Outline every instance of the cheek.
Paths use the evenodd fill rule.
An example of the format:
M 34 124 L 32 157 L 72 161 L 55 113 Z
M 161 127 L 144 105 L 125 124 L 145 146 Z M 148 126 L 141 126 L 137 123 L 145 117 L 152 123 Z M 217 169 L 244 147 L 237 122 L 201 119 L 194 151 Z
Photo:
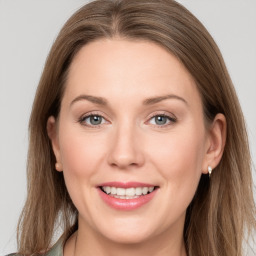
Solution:
M 64 124 L 66 125 L 62 125 L 63 129 L 59 131 L 60 150 L 61 160 L 63 167 L 63 173 L 67 189 L 72 200 L 77 209 L 82 212 L 88 212 L 90 205 L 91 198 L 93 198 L 94 186 L 93 179 L 97 174 L 97 170 L 99 170 L 104 158 L 104 151 L 102 145 L 102 140 L 104 139 L 99 136 L 97 138 L 91 134 L 85 133 L 80 129 L 69 124 Z
M 100 162 L 102 155 L 102 149 L 101 145 L 98 140 L 93 136 L 89 134 L 86 134 L 80 131 L 76 128 L 66 126 L 66 130 L 60 131 L 60 145 L 61 159 L 63 166 L 64 171 L 71 172 L 75 175 L 88 175 L 95 170 L 95 166 Z
M 152 142 L 153 147 L 148 154 L 149 154 L 153 165 L 157 167 L 158 171 L 164 179 L 169 194 L 173 197 L 173 201 L 179 200 L 187 206 L 191 201 L 197 188 L 201 175 L 202 171 L 201 169 L 204 156 L 204 129 L 190 129 L 189 131 L 184 129 L 184 132 L 181 130 L 174 132 L 162 137 L 162 139 L 156 138 Z
M 182 173 L 191 172 L 196 172 L 200 171 L 202 161 L 203 157 L 204 147 L 204 139 L 200 134 L 195 136 L 193 133 L 188 132 L 186 133 L 175 133 L 165 136 L 160 139 L 160 137 L 155 138 L 150 144 L 155 146 L 150 148 L 150 153 L 151 157 L 157 164 L 162 166 L 161 170 L 166 169 L 166 175 L 178 175 Z
M 97 170 L 99 170 L 104 158 L 104 153 L 102 145 L 99 140 L 103 140 L 100 138 L 96 139 L 96 137 L 90 134 L 83 133 L 78 129 L 68 125 L 61 126 L 66 128 L 59 132 L 60 144 L 60 148 L 61 158 L 66 185 L 70 194 L 71 198 L 74 200 L 83 195 L 80 195 L 84 189 L 91 186 L 90 181 L 91 183 L 93 177 L 97 174 Z

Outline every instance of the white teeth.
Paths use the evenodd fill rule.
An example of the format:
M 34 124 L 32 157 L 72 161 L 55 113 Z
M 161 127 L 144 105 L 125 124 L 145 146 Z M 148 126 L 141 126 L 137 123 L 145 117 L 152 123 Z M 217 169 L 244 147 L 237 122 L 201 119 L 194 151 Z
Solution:
M 127 189 L 126 190 L 126 196 L 132 196 L 136 195 L 135 190 L 135 188 L 129 188 Z
M 110 193 L 114 195 L 115 193 L 116 195 L 116 188 L 115 187 L 111 187 L 111 192 Z
M 150 194 L 154 189 L 154 187 L 150 187 L 149 190 Z
M 107 186 L 105 191 L 106 191 L 107 194 L 110 194 L 111 192 L 111 188 L 108 186 Z
M 125 199 L 129 199 L 136 198 L 142 195 L 145 195 L 152 192 L 154 189 L 154 187 L 139 187 L 133 188 L 133 187 L 125 189 L 125 188 L 112 187 L 108 186 L 103 186 L 102 188 L 105 193 L 108 194 L 109 194 L 117 198 Z
M 117 188 L 116 191 L 116 193 L 118 196 L 122 196 L 126 195 L 126 190 L 123 188 Z
M 145 196 L 148 192 L 148 188 L 147 187 L 143 187 L 142 192 Z
M 136 193 L 135 191 L 136 195 L 142 195 L 142 188 L 138 187 L 136 189 Z

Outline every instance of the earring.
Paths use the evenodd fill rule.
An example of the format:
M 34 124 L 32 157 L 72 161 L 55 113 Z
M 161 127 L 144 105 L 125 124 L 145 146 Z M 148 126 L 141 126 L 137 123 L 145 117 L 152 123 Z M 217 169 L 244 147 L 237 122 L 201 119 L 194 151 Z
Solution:
M 58 171 L 62 171 L 62 165 L 59 163 L 55 163 L 55 169 Z
M 213 167 L 209 166 L 208 167 L 209 179 L 210 177 L 212 172 L 212 168 Z

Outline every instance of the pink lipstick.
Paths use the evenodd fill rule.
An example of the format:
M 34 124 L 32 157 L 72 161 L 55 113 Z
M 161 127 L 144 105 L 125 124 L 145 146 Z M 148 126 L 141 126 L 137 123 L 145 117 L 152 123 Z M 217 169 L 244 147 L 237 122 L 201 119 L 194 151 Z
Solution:
M 156 194 L 159 187 L 151 184 L 142 183 L 138 182 L 129 182 L 125 183 L 121 182 L 109 182 L 101 184 L 97 187 L 100 196 L 105 203 L 111 207 L 118 210 L 134 210 L 148 203 L 153 199 Z

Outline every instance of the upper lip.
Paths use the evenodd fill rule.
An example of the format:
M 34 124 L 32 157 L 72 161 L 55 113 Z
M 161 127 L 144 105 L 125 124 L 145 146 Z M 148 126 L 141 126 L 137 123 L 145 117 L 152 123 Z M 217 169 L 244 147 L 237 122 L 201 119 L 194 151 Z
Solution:
M 122 188 L 129 188 L 134 187 L 132 188 L 141 187 L 154 187 L 157 185 L 153 184 L 146 183 L 131 181 L 133 182 L 121 182 L 114 181 L 110 182 L 107 182 L 99 184 L 97 187 L 101 187 L 106 186 Z

